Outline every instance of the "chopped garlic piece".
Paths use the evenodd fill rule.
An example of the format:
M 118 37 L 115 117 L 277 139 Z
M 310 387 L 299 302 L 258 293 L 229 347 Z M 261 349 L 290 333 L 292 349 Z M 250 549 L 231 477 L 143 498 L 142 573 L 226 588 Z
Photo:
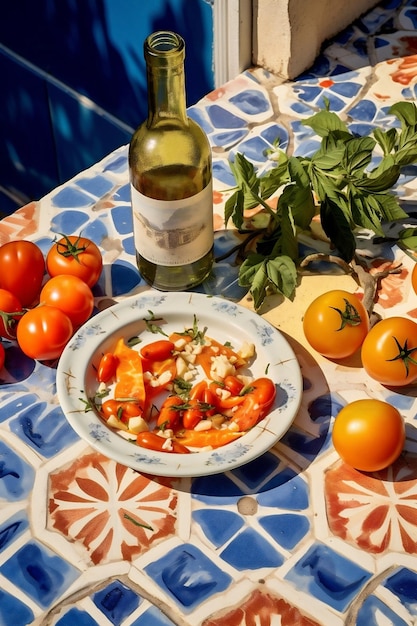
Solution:
M 172 429 L 165 429 L 163 430 L 159 430 L 157 434 L 159 434 L 157 435 L 166 439 L 171 439 L 174 435 L 174 433 Z
M 129 419 L 128 426 L 129 431 L 130 431 L 136 434 L 140 432 L 148 431 L 149 429 L 147 422 L 144 420 L 142 416 L 134 416 Z
M 107 391 L 107 386 L 105 382 L 101 382 L 99 385 L 97 392 L 97 394 L 101 395 Z
M 213 425 L 211 421 L 212 420 L 204 419 L 205 420 L 202 419 L 194 428 L 195 431 L 204 431 L 211 430 Z
M 176 372 L 178 377 L 184 377 L 185 374 L 188 370 L 188 365 L 182 356 L 178 356 L 176 362 Z
M 183 337 L 181 337 L 174 342 L 175 349 L 177 350 L 181 350 L 187 343 L 185 338 Z
M 236 371 L 234 365 L 227 359 L 226 355 L 219 355 L 215 357 L 214 356 L 210 371 L 210 375 L 212 379 L 220 378 L 223 379 L 228 375 L 234 375 Z
M 172 451 L 173 447 L 172 439 L 171 438 L 167 438 L 163 444 L 162 447 L 163 450 Z
M 255 355 L 255 345 L 256 344 L 245 341 L 238 352 L 239 356 L 244 359 L 247 360 L 251 358 Z
M 128 430 L 128 428 L 126 424 L 120 420 L 114 415 L 111 415 L 106 422 L 110 427 L 121 430 Z

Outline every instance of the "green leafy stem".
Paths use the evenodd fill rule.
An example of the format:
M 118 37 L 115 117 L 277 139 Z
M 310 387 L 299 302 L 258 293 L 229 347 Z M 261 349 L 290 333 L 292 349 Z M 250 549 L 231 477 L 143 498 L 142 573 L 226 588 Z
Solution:
M 302 122 L 322 138 L 320 147 L 311 157 L 289 156 L 275 144 L 272 157 L 277 163 L 263 174 L 258 174 L 251 162 L 242 153 L 237 153 L 230 165 L 237 184 L 225 205 L 225 225 L 231 220 L 240 233 L 247 234 L 248 239 L 243 242 L 244 258 L 239 269 L 239 284 L 250 289 L 256 311 L 260 308 L 269 293 L 278 293 L 288 298 L 294 298 L 299 273 L 308 262 L 299 252 L 300 233 L 310 231 L 313 218 L 319 216 L 321 226 L 335 252 L 333 258 L 341 261 L 355 277 L 364 275 L 356 254 L 356 231 L 361 228 L 371 230 L 376 236 L 384 238 L 383 224 L 404 219 L 408 216 L 391 190 L 397 181 L 403 167 L 417 162 L 417 106 L 409 101 L 393 104 L 388 112 L 399 120 L 398 126 L 386 130 L 374 129 L 369 136 L 354 136 L 336 113 L 329 111 L 328 107 Z M 408 227 L 399 231 L 398 238 L 404 247 L 417 251 L 417 228 Z M 244 211 L 262 206 L 263 212 L 248 224 Z M 276 208 L 271 208 L 268 200 L 277 192 L 278 198 Z M 370 169 L 376 155 L 379 161 L 376 167 Z M 245 250 L 250 242 L 250 251 Z

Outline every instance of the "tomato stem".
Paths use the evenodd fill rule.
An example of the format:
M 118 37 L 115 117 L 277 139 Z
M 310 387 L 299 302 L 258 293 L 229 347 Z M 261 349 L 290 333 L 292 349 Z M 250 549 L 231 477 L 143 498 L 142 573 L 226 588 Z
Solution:
M 409 363 L 414 363 L 412 364 L 417 365 L 417 360 L 412 358 L 410 355 L 417 350 L 417 347 L 412 348 L 408 348 L 408 339 L 405 340 L 404 346 L 403 347 L 395 336 L 393 338 L 396 344 L 399 351 L 397 355 L 390 359 L 386 360 L 390 362 L 400 360 L 403 362 L 406 372 L 406 376 L 410 375 L 409 374 Z
M 353 326 L 357 326 L 361 324 L 361 319 L 360 315 L 354 305 L 349 302 L 346 298 L 344 298 L 345 306 L 345 310 L 343 311 L 336 307 L 329 307 L 339 313 L 341 325 L 338 331 L 342 330 L 348 325 Z
M 23 315 L 27 312 L 25 310 L 13 312 L 8 312 L 0 310 L 0 317 L 3 323 L 5 330 L 7 334 L 7 338 L 11 339 L 15 339 L 15 329 L 17 325 L 17 320 L 14 318 Z
M 65 243 L 61 242 L 56 242 L 57 250 L 60 255 L 66 258 L 73 257 L 80 264 L 79 255 L 86 251 L 88 245 L 78 245 L 81 238 L 80 235 L 73 244 L 67 235 L 60 233 L 60 234 L 65 241 Z M 62 250 L 59 248 L 63 248 Z

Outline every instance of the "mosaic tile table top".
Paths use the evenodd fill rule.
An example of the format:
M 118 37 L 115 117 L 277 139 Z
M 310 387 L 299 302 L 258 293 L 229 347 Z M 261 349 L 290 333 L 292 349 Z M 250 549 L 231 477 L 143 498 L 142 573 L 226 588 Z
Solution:
M 156 626 L 307 625 L 405 626 L 417 623 L 417 404 L 415 389 L 400 394 L 371 382 L 354 362 L 343 366 L 321 359 L 307 348 L 299 326 L 304 299 L 334 285 L 356 288 L 349 277 L 339 276 L 305 280 L 306 291 L 293 304 L 270 301 L 262 314 L 287 335 L 301 365 L 304 381 L 303 404 L 290 430 L 275 447 L 253 462 L 226 473 L 191 479 L 157 478 L 132 471 L 94 451 L 71 430 L 56 399 L 55 369 L 23 357 L 16 345 L 6 344 L 6 366 L 0 377 L 0 625 Z M 337 111 L 357 133 L 391 125 L 388 106 L 401 99 L 414 100 L 417 81 L 417 3 L 389 1 L 379 6 L 329 44 L 310 71 L 292 83 L 284 83 L 258 68 L 244 73 L 191 108 L 190 113 L 204 125 L 214 150 L 216 253 L 218 259 L 235 244 L 237 235 L 223 226 L 223 208 L 233 182 L 227 158 L 235 151 L 244 152 L 260 169 L 267 166 L 265 151 L 277 137 L 295 154 L 310 154 L 318 145 L 318 138 L 299 122 L 329 100 L 331 110 Z M 31 238 L 46 252 L 57 233 L 82 233 L 97 242 L 103 253 L 105 268 L 95 291 L 97 309 L 149 288 L 140 279 L 134 261 L 126 146 L 35 203 L 30 203 L 0 223 L 0 244 L 15 238 Z M 330 434 L 334 418 L 346 402 L 361 397 L 378 397 L 398 406 L 408 425 L 404 455 L 387 471 L 369 475 L 353 470 L 341 462 L 332 448 Z M 402 274 L 384 279 L 377 305 L 382 315 L 399 314 L 417 318 L 417 298 L 410 290 L 409 273 L 414 262 L 407 253 L 381 245 L 372 247 L 376 265 L 401 260 Z M 237 270 L 229 258 L 216 263 L 213 277 L 198 290 L 247 304 L 244 291 L 237 285 Z M 395 189 L 412 213 L 417 201 L 416 168 L 409 167 Z

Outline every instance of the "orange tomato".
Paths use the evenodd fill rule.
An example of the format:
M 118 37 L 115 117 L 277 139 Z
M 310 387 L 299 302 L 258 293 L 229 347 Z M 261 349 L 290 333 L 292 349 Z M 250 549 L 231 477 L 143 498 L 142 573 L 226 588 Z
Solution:
M 376 323 L 369 332 L 362 345 L 361 354 L 363 367 L 370 376 L 384 385 L 393 386 L 405 386 L 417 380 L 417 324 L 410 319 L 397 316 L 385 319 Z
M 356 295 L 343 290 L 332 290 L 317 297 L 308 307 L 303 317 L 303 328 L 305 336 L 310 345 L 320 354 L 331 359 L 342 359 L 353 355 L 361 346 L 369 330 L 369 317 L 362 303 Z
M 405 440 L 405 428 L 403 419 L 398 410 L 387 402 L 375 399 L 362 399 L 350 403 L 341 409 L 337 416 L 333 427 L 332 438 L 335 449 L 343 460 L 348 464 L 361 471 L 370 472 L 382 470 L 392 464 L 401 454 Z

